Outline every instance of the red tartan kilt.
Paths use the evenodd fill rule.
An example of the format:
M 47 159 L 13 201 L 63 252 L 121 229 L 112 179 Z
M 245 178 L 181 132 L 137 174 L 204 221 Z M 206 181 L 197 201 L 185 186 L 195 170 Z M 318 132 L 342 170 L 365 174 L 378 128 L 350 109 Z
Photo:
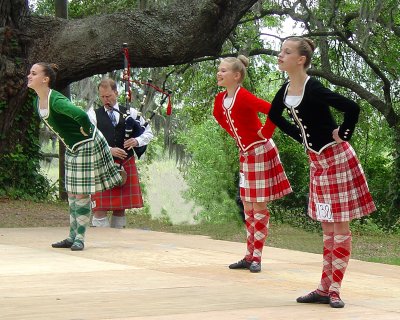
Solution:
M 310 178 L 309 201 L 308 214 L 312 219 L 320 221 L 325 221 L 322 214 L 317 217 L 317 210 L 326 204 L 330 205 L 331 210 L 330 219 L 326 222 L 340 222 L 349 221 L 367 215 L 376 210 L 375 205 L 371 196 L 363 170 L 354 150 L 348 142 L 343 142 L 326 148 L 320 155 L 309 151 L 310 171 Z
M 271 138 L 265 143 L 256 145 L 251 149 L 245 152 L 240 152 L 240 173 L 241 177 L 240 192 L 241 200 L 249 202 L 268 202 L 282 197 L 292 192 L 290 184 L 287 178 L 280 160 L 277 147 Z
M 126 183 L 122 186 L 114 187 L 113 189 L 102 192 L 96 193 L 92 195 L 93 211 L 105 211 L 120 210 L 134 208 L 138 208 L 143 207 L 143 202 L 139 179 L 134 157 L 132 157 L 122 164 L 127 174 L 127 179 Z

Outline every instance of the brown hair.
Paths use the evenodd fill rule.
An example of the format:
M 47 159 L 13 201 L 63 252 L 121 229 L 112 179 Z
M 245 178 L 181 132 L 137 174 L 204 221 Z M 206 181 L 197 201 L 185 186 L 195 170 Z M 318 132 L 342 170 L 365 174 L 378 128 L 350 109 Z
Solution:
M 291 41 L 298 42 L 298 50 L 300 55 L 306 57 L 306 62 L 305 60 L 304 68 L 308 68 L 310 66 L 312 57 L 315 49 L 315 45 L 313 41 L 311 39 L 304 37 L 300 37 L 294 36 L 286 39 L 285 41 Z
M 52 88 L 54 87 L 59 69 L 58 65 L 53 63 L 41 62 L 35 63 L 43 68 L 43 72 L 45 76 L 49 77 L 49 87 Z
M 101 80 L 101 81 L 98 86 L 98 90 L 100 87 L 105 88 L 112 87 L 110 88 L 114 91 L 117 91 L 117 86 L 116 82 L 113 79 L 108 78 Z
M 241 76 L 240 80 L 240 84 L 242 82 L 246 75 L 246 70 L 249 64 L 249 60 L 246 56 L 242 55 L 237 56 L 239 57 L 228 57 L 223 59 L 222 61 L 230 64 L 233 72 L 239 72 Z

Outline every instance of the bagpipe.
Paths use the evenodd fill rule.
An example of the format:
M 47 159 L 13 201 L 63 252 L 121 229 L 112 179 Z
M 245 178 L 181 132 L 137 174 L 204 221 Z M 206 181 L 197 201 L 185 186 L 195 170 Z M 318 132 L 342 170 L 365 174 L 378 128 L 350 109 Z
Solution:
M 139 112 L 138 115 L 135 120 L 130 113 L 130 112 L 129 105 L 126 110 L 126 114 L 115 108 L 112 108 L 112 110 L 117 112 L 123 117 L 125 124 L 125 130 L 124 139 L 127 140 L 131 138 L 136 138 L 143 134 L 143 133 L 148 125 L 148 122 L 146 122 L 142 125 L 140 122 L 140 116 Z M 143 145 L 145 146 L 138 146 L 133 148 L 134 151 L 137 156 L 138 160 L 143 155 L 146 150 L 147 146 L 148 145 Z
M 131 79 L 130 71 L 131 67 L 128 47 L 127 43 L 123 43 L 123 50 L 124 66 L 123 79 L 125 91 L 125 102 L 126 114 L 123 113 L 116 109 L 113 110 L 121 114 L 125 122 L 125 140 L 138 137 L 143 133 L 153 118 L 162 107 L 168 99 L 168 103 L 166 113 L 167 115 L 171 115 L 172 111 L 171 98 L 172 91 L 159 88 L 152 83 L 152 79 L 145 82 Z M 162 94 L 161 101 L 155 109 L 150 111 L 150 115 L 142 125 L 140 121 L 145 101 L 150 89 L 160 92 Z M 141 107 L 135 119 L 130 113 L 130 104 L 132 100 L 131 84 L 133 83 L 140 85 L 145 86 Z M 139 159 L 147 149 L 147 145 L 132 148 Z

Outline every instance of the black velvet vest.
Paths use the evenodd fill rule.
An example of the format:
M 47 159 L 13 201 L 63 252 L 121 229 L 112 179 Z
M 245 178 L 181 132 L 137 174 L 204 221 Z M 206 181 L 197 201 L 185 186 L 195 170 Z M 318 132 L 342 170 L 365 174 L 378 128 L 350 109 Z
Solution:
M 128 158 L 134 154 L 132 149 L 128 150 L 124 149 L 123 146 L 125 134 L 125 122 L 122 115 L 120 114 L 119 120 L 118 124 L 114 127 L 108 114 L 104 109 L 103 105 L 95 110 L 97 122 L 97 127 L 102 133 L 106 139 L 110 147 L 118 147 L 125 150 L 128 154 Z M 120 105 L 119 108 L 120 112 L 126 114 L 126 108 Z

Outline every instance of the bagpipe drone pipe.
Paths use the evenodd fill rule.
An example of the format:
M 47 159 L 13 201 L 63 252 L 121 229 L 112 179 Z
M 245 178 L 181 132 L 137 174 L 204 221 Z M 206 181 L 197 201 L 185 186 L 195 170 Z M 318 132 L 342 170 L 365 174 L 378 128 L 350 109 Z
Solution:
M 171 97 L 172 91 L 166 90 L 163 85 L 162 89 L 155 85 L 154 85 L 152 80 L 142 81 L 131 79 L 130 63 L 128 46 L 125 42 L 123 45 L 124 68 L 123 77 L 123 81 L 125 89 L 125 107 L 127 111 L 127 115 L 123 115 L 125 120 L 125 139 L 135 138 L 141 135 L 154 117 L 159 114 L 159 112 L 167 101 L 166 115 L 170 116 L 172 112 Z M 141 100 L 138 94 L 135 100 L 140 103 L 137 117 L 135 119 L 130 115 L 130 111 L 132 98 L 131 84 L 137 85 L 142 93 Z M 150 98 L 156 93 L 161 95 L 160 100 L 153 109 L 147 108 L 151 99 Z M 139 147 L 135 147 L 134 150 L 138 158 L 146 151 L 147 145 Z M 140 119 L 142 115 L 145 122 L 141 124 Z

